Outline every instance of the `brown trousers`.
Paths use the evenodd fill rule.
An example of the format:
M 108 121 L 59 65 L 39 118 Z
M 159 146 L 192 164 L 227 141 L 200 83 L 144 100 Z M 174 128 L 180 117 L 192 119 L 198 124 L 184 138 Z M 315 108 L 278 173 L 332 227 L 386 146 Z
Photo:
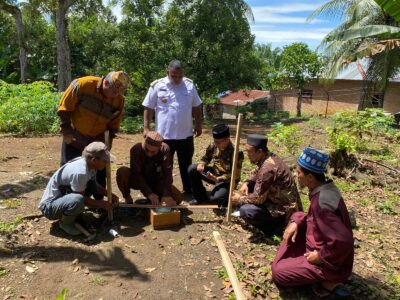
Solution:
M 131 176 L 130 167 L 120 167 L 117 171 L 116 179 L 118 187 L 122 194 L 124 198 L 128 197 L 130 194 L 130 189 L 140 190 L 140 186 Z M 152 192 L 156 194 L 161 198 L 164 187 L 164 182 L 160 181 L 155 184 L 148 184 L 152 190 Z M 176 202 L 178 204 L 184 200 L 182 193 L 173 185 L 171 187 L 172 193 L 172 197 Z

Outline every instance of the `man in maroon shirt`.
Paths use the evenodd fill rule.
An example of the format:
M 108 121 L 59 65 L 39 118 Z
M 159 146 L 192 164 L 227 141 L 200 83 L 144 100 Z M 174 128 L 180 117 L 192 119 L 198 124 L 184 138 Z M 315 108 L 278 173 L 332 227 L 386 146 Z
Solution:
M 348 211 L 341 195 L 334 183 L 325 179 L 325 172 L 329 156 L 312 148 L 305 148 L 297 161 L 297 172 L 299 184 L 302 188 L 307 187 L 309 191 L 310 205 L 308 213 L 297 212 L 292 215 L 284 233 L 282 242 L 272 265 L 273 280 L 277 285 L 286 287 L 313 284 L 314 291 L 320 296 L 342 296 L 348 291 L 338 286 L 351 275 L 352 271 L 354 254 L 353 237 Z
M 172 174 L 172 160 L 169 147 L 163 141 L 163 137 L 157 132 L 153 131 L 147 133 L 144 143 L 138 143 L 133 146 L 130 151 L 130 168 L 126 167 L 120 167 L 117 171 L 117 184 L 124 198 L 126 203 L 134 203 L 130 193 L 130 188 L 140 190 L 143 195 L 154 205 L 164 204 L 168 206 L 172 206 L 177 204 L 182 201 L 182 194 L 172 185 L 173 181 Z

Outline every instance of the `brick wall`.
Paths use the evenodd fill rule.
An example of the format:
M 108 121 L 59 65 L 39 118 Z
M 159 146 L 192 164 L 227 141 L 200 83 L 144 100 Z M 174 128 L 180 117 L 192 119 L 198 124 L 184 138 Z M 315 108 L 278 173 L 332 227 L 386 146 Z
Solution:
M 302 104 L 302 113 L 320 115 L 330 115 L 342 110 L 357 110 L 359 101 L 362 96 L 363 90 L 362 81 L 350 80 L 337 80 L 332 84 L 325 86 L 316 82 L 311 83 L 305 88 L 311 90 L 312 90 L 312 98 L 304 98 Z M 269 109 L 272 111 L 287 111 L 293 114 L 296 114 L 297 98 L 297 91 L 289 90 L 284 91 L 273 92 L 269 103 Z M 392 112 L 400 111 L 400 83 L 390 83 L 387 91 L 385 95 L 384 108 L 385 111 Z

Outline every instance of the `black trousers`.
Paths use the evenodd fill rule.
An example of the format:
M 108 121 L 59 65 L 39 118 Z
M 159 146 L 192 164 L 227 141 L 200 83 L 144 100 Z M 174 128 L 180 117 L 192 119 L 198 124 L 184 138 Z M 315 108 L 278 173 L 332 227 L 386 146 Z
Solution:
M 197 171 L 197 164 L 192 164 L 188 169 L 188 174 L 191 182 L 192 188 L 193 196 L 199 203 L 204 202 L 209 200 L 213 202 L 217 202 L 219 206 L 227 207 L 229 196 L 230 183 L 226 182 L 223 182 L 215 184 L 215 183 Z M 215 186 L 211 192 L 210 198 L 208 196 L 206 190 L 203 184 L 203 180 L 211 184 L 214 184 Z M 211 168 L 205 168 L 204 172 L 211 171 Z
M 61 155 L 61 166 L 73 159 L 82 155 L 82 150 L 80 150 L 76 148 L 71 145 L 62 142 Z M 96 176 L 96 180 L 99 184 L 105 188 L 106 188 L 106 169 L 102 169 L 104 170 L 98 170 Z M 98 200 L 103 199 L 103 195 L 98 194 L 94 194 L 94 198 Z
M 192 159 L 194 152 L 194 145 L 193 136 L 180 140 L 163 140 L 169 146 L 172 159 L 174 159 L 175 151 L 177 154 L 178 162 L 179 166 L 180 174 L 182 180 L 183 190 L 190 193 L 191 191 L 191 185 L 189 177 L 187 172 L 188 168 L 192 163 Z

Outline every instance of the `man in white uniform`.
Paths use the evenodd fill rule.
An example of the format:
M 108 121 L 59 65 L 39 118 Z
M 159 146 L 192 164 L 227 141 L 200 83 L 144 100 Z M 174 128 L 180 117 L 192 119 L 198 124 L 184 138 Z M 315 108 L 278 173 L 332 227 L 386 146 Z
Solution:
M 201 135 L 202 131 L 201 116 L 201 106 L 202 102 L 198 94 L 193 81 L 183 76 L 184 72 L 181 62 L 177 60 L 172 60 L 167 69 L 167 76 L 152 82 L 148 92 L 142 104 L 144 107 L 144 136 L 150 129 L 150 123 L 155 113 L 155 131 L 159 132 L 163 137 L 165 143 L 169 145 L 172 160 L 176 151 L 178 160 L 183 187 L 184 192 L 191 193 L 191 186 L 187 171 L 192 162 L 192 158 L 194 151 L 193 132 L 196 137 Z M 194 130 L 193 129 L 193 116 L 195 121 Z

